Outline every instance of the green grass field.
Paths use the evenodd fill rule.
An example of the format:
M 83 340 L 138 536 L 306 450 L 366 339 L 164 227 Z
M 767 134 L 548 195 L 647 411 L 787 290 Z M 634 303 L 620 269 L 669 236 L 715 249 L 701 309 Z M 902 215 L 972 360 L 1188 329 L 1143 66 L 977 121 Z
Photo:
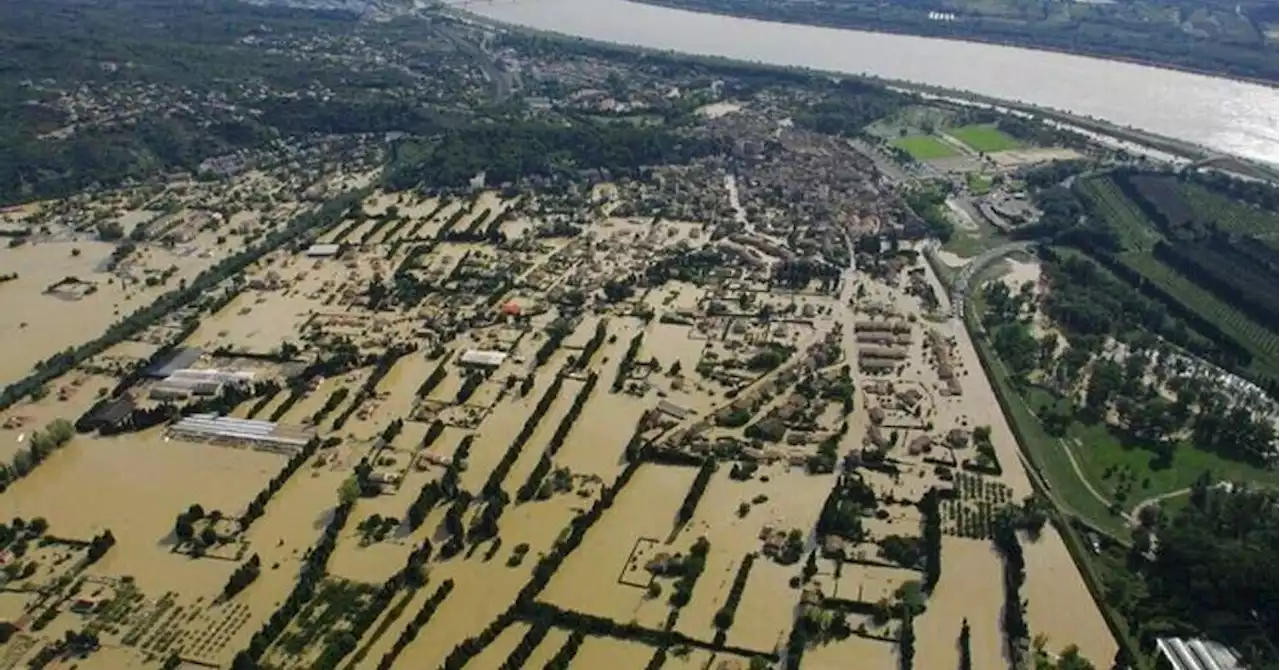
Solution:
M 1008 411 L 1005 418 L 1011 423 L 1022 449 L 1048 486 L 1048 495 L 1067 512 L 1075 515 L 1119 538 L 1128 538 L 1128 532 L 1124 520 L 1110 512 L 1108 506 L 1093 496 L 1081 479 L 1077 476 L 1063 445 L 1054 437 L 1047 434 L 1028 401 L 1015 389 L 1003 363 L 991 348 L 984 337 L 974 334 L 973 339 L 976 350 L 992 372 L 990 381 L 996 394 L 1003 398 Z M 976 297 L 980 292 L 975 291 L 975 298 L 970 298 L 971 308 L 966 310 L 966 322 L 971 334 L 975 333 L 976 324 L 974 314 L 980 313 L 984 308 Z M 1001 464 L 1005 467 L 1018 467 L 1014 464 Z M 971 285 L 980 286 L 975 280 Z
M 975 195 L 982 195 L 988 193 L 992 189 L 993 181 L 990 176 L 978 173 L 967 173 L 966 178 L 967 186 L 970 192 Z
M 969 125 L 950 129 L 946 133 L 959 140 L 976 151 L 990 153 L 1022 148 L 1023 144 L 1016 139 L 989 125 Z
M 1114 496 L 1120 480 L 1116 475 L 1104 476 L 1108 469 L 1125 469 L 1137 475 L 1123 506 L 1128 509 L 1145 499 L 1188 488 L 1203 471 L 1212 472 L 1215 480 L 1242 481 L 1258 485 L 1275 486 L 1274 474 L 1247 464 L 1226 459 L 1213 453 L 1199 450 L 1186 443 L 1178 444 L 1169 467 L 1153 468 L 1156 459 L 1153 452 L 1127 443 L 1124 437 L 1115 433 L 1102 424 L 1088 426 L 1076 423 L 1069 428 L 1066 441 L 1084 472 L 1096 489 L 1107 495 Z
M 938 138 L 926 135 L 910 135 L 893 141 L 892 145 L 906 151 L 914 160 L 921 161 L 957 156 L 957 151 Z

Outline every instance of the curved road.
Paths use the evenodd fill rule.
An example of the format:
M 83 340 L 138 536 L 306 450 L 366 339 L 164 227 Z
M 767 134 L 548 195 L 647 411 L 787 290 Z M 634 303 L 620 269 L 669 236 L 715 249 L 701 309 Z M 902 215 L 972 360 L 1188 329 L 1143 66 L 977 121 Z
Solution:
M 964 300 L 968 293 L 969 283 L 974 275 L 991 263 L 1010 254 L 1020 251 L 1024 251 L 1032 246 L 1034 242 L 1026 241 L 1018 241 L 1005 244 L 987 251 L 969 260 L 960 270 L 954 281 L 952 288 L 952 303 L 953 313 L 956 318 L 963 318 Z

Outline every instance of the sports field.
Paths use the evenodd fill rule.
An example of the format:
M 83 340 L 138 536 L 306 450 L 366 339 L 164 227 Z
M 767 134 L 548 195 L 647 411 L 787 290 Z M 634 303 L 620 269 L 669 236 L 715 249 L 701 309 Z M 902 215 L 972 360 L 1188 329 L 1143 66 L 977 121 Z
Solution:
M 935 137 L 927 135 L 911 135 L 892 141 L 893 146 L 903 149 L 915 160 L 921 161 L 957 156 L 956 150 L 949 146 L 941 140 Z
M 968 125 L 948 130 L 947 134 L 962 142 L 976 151 L 987 153 L 1018 149 L 1023 147 L 1022 143 L 991 125 Z

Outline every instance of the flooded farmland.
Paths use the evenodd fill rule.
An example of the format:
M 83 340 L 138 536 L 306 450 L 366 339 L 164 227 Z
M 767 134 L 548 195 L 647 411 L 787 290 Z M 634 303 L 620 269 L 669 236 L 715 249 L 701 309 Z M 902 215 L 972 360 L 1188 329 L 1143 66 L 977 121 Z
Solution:
M 957 635 L 967 620 L 976 668 L 1002 664 L 1003 561 L 990 540 L 1000 509 L 1013 509 L 1032 491 L 963 327 L 919 294 L 933 281 L 924 265 L 897 267 L 898 275 L 834 268 L 786 287 L 769 278 L 781 242 L 768 226 L 713 244 L 695 224 L 601 215 L 597 225 L 540 219 L 534 204 L 490 190 L 463 197 L 373 191 L 306 245 L 269 252 L 182 319 L 171 319 L 106 352 L 49 396 L 9 407 L 6 445 L 26 469 L 0 498 L 0 514 L 15 518 L 25 542 L 44 536 L 52 547 L 26 557 L 29 589 L 0 608 L 31 622 L 13 656 L 32 654 L 47 636 L 87 628 L 112 651 L 88 656 L 81 667 L 157 666 L 167 658 L 224 668 L 248 659 L 283 669 L 423 667 L 746 668 L 803 655 L 804 667 L 894 666 L 908 625 L 918 636 L 916 667 L 954 667 Z M 1049 526 L 1037 541 L 1026 539 L 1028 620 L 1035 631 L 1104 659 L 1116 651 L 1060 539 Z M 713 270 L 687 271 L 710 256 Z

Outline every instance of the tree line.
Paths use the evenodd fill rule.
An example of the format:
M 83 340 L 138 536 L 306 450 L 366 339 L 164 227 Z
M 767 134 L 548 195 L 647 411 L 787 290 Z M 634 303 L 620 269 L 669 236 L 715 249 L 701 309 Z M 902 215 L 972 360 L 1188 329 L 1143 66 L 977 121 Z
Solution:
M 1030 635 L 1025 616 L 1025 605 L 1020 593 L 1021 586 L 1025 583 L 1025 562 L 1022 549 L 1017 536 L 1017 526 L 1010 514 L 999 514 L 994 525 L 993 543 L 1003 559 L 1004 605 L 1002 609 L 1002 628 L 1005 634 L 1005 647 L 1009 658 L 1019 658 L 1025 652 Z
M 635 359 L 642 344 L 644 334 L 642 330 L 634 336 L 629 343 L 628 347 L 618 365 L 617 374 L 612 386 L 612 391 L 616 393 L 622 389 L 635 363 Z
M 482 495 L 487 498 L 495 497 L 500 490 L 503 482 L 525 445 L 532 436 L 537 427 L 554 402 L 563 384 L 563 372 L 557 372 L 552 382 L 540 398 L 502 457 L 490 473 L 482 490 Z
M 696 475 L 677 512 L 676 521 L 677 529 L 691 519 L 703 494 L 717 468 L 715 457 L 707 457 L 702 462 Z
M 52 421 L 42 430 L 33 431 L 26 446 L 17 449 L 9 466 L 0 465 L 0 494 L 16 480 L 24 477 L 45 460 L 56 450 L 69 442 L 76 434 L 75 428 L 68 420 L 59 418 Z
M 377 384 L 388 374 L 390 370 L 399 359 L 417 350 L 417 343 L 395 343 L 378 357 L 370 374 L 360 386 L 350 404 L 334 420 L 332 430 L 339 431 L 345 424 L 359 409 L 362 404 L 376 393 Z
M 717 629 L 714 644 L 722 645 L 727 638 L 727 632 L 733 625 L 738 607 L 756 557 L 756 553 L 747 553 L 743 558 L 739 565 L 724 604 L 715 614 L 713 623 Z
M 565 414 L 535 467 L 518 490 L 516 496 L 517 502 L 525 502 L 531 499 L 538 493 L 542 481 L 551 468 L 554 457 L 563 444 L 582 411 L 598 379 L 598 375 L 593 370 L 588 376 L 583 386 L 575 396 L 572 406 Z
M 301 609 L 314 596 L 316 587 L 325 576 L 328 559 L 336 545 L 338 536 L 348 519 L 354 503 L 346 502 L 337 505 L 320 538 L 307 554 L 301 567 L 297 584 L 286 598 L 251 639 L 247 647 L 235 655 L 232 666 L 237 670 L 250 670 L 258 667 L 258 663 L 269 647 L 275 641 Z

